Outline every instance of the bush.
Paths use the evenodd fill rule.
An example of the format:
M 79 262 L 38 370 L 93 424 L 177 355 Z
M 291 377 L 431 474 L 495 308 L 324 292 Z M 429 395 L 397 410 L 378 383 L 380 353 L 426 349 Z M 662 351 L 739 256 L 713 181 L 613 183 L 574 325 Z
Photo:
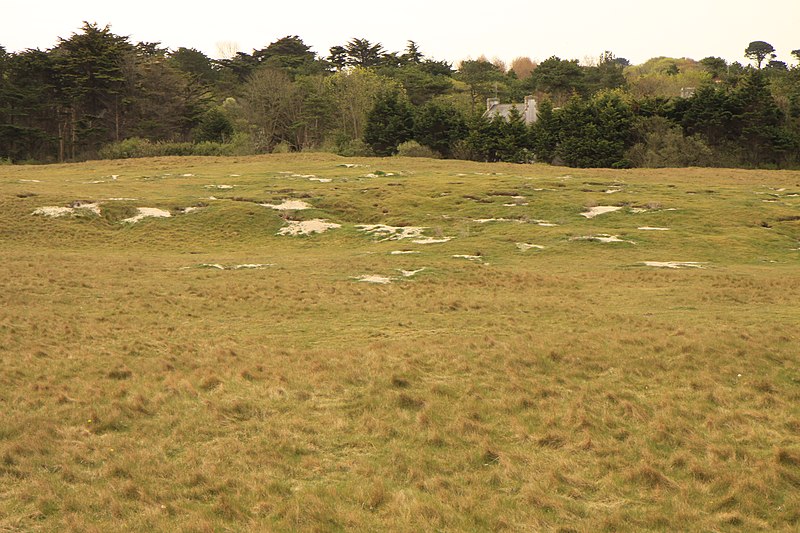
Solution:
M 373 156 L 375 155 L 371 148 L 360 139 L 349 139 L 341 137 L 336 139 L 333 151 L 338 155 L 346 157 Z
M 626 156 L 633 166 L 655 168 L 697 166 L 714 166 L 714 155 L 711 149 L 700 136 L 684 136 L 680 127 L 674 125 L 665 118 L 656 116 L 639 120 L 636 129 L 640 141 L 627 151 Z
M 120 159 L 167 156 L 223 156 L 252 154 L 252 144 L 248 135 L 235 134 L 231 143 L 223 143 L 206 141 L 197 143 L 183 142 L 152 142 L 148 139 L 138 138 L 131 138 L 106 145 L 99 150 L 98 155 L 101 159 Z
M 272 148 L 272 153 L 277 154 L 282 154 L 291 153 L 292 149 L 291 145 L 286 141 L 281 141 Z
M 416 141 L 411 140 L 402 143 L 398 145 L 398 153 L 397 155 L 405 157 L 415 157 L 438 158 L 442 156 L 430 148 L 422 145 Z

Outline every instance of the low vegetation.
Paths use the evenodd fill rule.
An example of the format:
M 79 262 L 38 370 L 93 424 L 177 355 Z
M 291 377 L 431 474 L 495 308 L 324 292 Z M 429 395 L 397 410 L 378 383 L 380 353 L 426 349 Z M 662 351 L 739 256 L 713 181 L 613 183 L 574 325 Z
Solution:
M 43 166 L 4 166 L 0 172 L 0 239 L 5 277 L 0 301 L 0 529 L 5 531 L 240 530 L 788 531 L 800 528 L 800 390 L 798 259 L 800 254 L 800 172 L 685 169 L 576 170 L 540 165 L 487 164 L 418 158 L 343 158 L 325 154 L 288 154 L 253 157 L 169 157 Z M 278 235 L 282 227 L 317 220 L 340 225 L 311 235 Z M 46 206 L 62 208 L 63 217 L 31 214 Z

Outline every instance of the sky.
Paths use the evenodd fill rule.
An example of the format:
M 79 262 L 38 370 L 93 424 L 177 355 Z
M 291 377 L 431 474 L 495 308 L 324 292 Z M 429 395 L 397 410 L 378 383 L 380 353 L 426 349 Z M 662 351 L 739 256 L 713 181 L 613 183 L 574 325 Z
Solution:
M 249 53 L 287 35 L 297 35 L 318 54 L 326 56 L 331 46 L 344 44 L 354 36 L 381 43 L 389 51 L 403 51 L 408 40 L 414 40 L 427 57 L 453 62 L 485 55 L 488 59 L 498 58 L 508 63 L 515 57 L 524 56 L 541 61 L 553 55 L 566 59 L 596 58 L 606 49 L 637 64 L 658 56 L 701 58 L 715 56 L 744 63 L 743 51 L 751 41 L 762 40 L 775 46 L 779 59 L 792 64 L 791 50 L 800 49 L 800 0 L 774 0 L 763 3 L 739 0 L 673 0 L 665 2 L 642 0 L 562 0 L 534 1 L 512 0 L 488 2 L 413 0 L 383 3 L 372 0 L 281 0 L 238 0 L 229 2 L 149 0 L 118 2 L 111 0 L 0 0 L 0 44 L 8 51 L 50 48 L 79 30 L 84 20 L 110 26 L 113 33 L 130 37 L 131 41 L 158 41 L 168 48 L 195 48 L 214 58 L 221 57 L 218 44 L 235 43 L 238 50 Z

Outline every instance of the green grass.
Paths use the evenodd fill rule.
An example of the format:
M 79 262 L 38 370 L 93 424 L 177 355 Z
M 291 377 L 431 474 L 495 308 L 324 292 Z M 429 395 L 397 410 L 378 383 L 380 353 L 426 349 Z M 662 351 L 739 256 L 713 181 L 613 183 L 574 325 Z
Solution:
M 338 531 L 342 530 L 681 531 L 796 530 L 800 525 L 800 283 L 800 173 L 709 169 L 588 170 L 415 159 L 348 159 L 319 154 L 229 158 L 169 158 L 46 166 L 5 166 L 0 171 L 0 245 L 4 286 L 0 296 L 0 530 Z M 439 245 L 377 240 L 353 226 L 375 224 L 426 226 L 426 236 L 453 238 Z M 342 228 L 303 238 L 275 235 L 288 221 L 317 218 L 342 224 Z M 102 213 L 52 218 L 30 214 L 40 206 L 66 206 L 75 200 L 100 201 Z M 177 216 L 123 224 L 137 207 L 158 207 Z M 301 198 L 314 209 L 282 213 L 257 205 Z M 699 261 L 705 268 L 672 270 L 645 267 L 642 261 Z M 585 220 L 579 213 L 593 205 L 621 205 L 620 211 Z M 636 244 L 572 240 L 595 234 L 612 234 Z M 361 274 L 400 278 L 385 286 L 354 281 Z M 261 269 L 222 270 L 199 265 L 273 264 Z M 520 251 L 516 243 L 540 244 L 545 249 Z M 479 218 L 513 218 L 521 221 L 476 223 Z M 204 205 L 200 211 L 179 215 L 179 208 Z M 406 279 L 397 270 L 426 269 Z M 641 226 L 669 227 L 670 231 L 640 231 Z M 332 179 L 325 184 L 292 174 Z M 452 255 L 479 255 L 475 262 Z

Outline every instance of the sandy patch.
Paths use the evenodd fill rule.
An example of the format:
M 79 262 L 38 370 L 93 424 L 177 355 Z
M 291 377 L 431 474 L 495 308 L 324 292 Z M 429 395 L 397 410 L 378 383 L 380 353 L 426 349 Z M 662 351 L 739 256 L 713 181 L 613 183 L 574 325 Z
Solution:
M 290 175 L 292 176 L 290 177 L 307 178 L 309 179 L 317 177 L 315 175 L 307 174 L 298 174 L 294 173 Z
M 113 198 L 109 198 L 106 200 L 111 201 L 136 201 L 139 199 L 135 198 L 119 197 L 115 197 Z
M 412 277 L 417 274 L 425 270 L 425 267 L 424 267 L 414 270 L 408 270 L 398 269 L 398 270 L 402 275 L 404 277 Z
M 516 222 L 521 223 L 522 221 L 520 220 L 504 218 L 487 218 L 485 219 L 474 219 L 473 222 L 475 222 L 483 224 L 491 222 Z
M 668 261 L 666 262 L 648 261 L 641 262 L 646 266 L 662 268 L 669 268 L 673 269 L 686 268 L 703 268 L 705 263 L 701 262 L 688 262 Z
M 605 194 L 613 194 L 619 192 L 621 192 L 621 189 L 609 189 L 604 191 Z
M 156 208 L 148 208 L 138 208 L 138 214 L 132 217 L 122 220 L 123 223 L 136 223 L 140 221 L 145 218 L 168 218 L 172 216 L 170 212 L 162 209 Z
M 274 266 L 274 264 L 243 264 L 226 266 L 221 264 L 204 263 L 197 265 L 197 268 L 205 268 L 223 270 L 229 270 L 252 269 L 261 269 L 269 267 Z M 183 268 L 189 268 L 188 266 Z
M 289 221 L 289 224 L 278 231 L 277 235 L 287 235 L 291 236 L 304 235 L 308 235 L 316 233 L 322 233 L 330 229 L 340 228 L 341 224 L 331 223 L 321 219 L 312 219 L 314 220 L 300 221 Z
M 425 227 L 405 226 L 400 227 L 390 226 L 382 224 L 366 225 L 363 224 L 354 226 L 360 230 L 375 236 L 380 237 L 379 241 L 400 240 L 410 238 L 419 238 L 423 237 L 423 231 L 429 228 Z
M 99 204 L 95 203 L 77 201 L 72 203 L 69 207 L 53 206 L 46 206 L 38 208 L 31 213 L 34 215 L 41 215 L 55 218 L 64 216 L 77 214 L 79 210 L 89 211 L 99 216 L 101 213 Z
M 532 222 L 542 227 L 556 227 L 559 225 L 548 221 L 544 220 L 533 220 Z
M 399 175 L 398 174 L 391 172 L 382 172 L 378 173 L 370 173 L 363 176 L 365 178 L 391 177 Z
M 240 265 L 235 265 L 231 267 L 231 268 L 235 270 L 244 269 L 260 269 L 272 266 L 274 266 L 274 264 L 238 264 Z
M 195 175 L 196 174 L 188 173 L 184 173 L 186 174 L 182 174 L 181 177 L 194 177 Z
M 657 207 L 652 208 L 644 207 L 632 207 L 628 209 L 632 213 L 637 214 L 649 212 L 664 211 L 677 211 L 677 208 L 671 208 L 661 209 Z
M 426 238 L 412 240 L 413 243 L 420 244 L 431 244 L 444 243 L 449 241 L 453 238 L 449 237 L 437 238 L 430 237 Z
M 197 207 L 193 206 L 191 207 L 187 207 L 182 210 L 184 214 L 187 214 L 201 210 L 204 207 Z
M 328 178 L 308 177 L 309 181 L 314 181 L 322 183 L 328 183 L 332 182 L 332 179 Z
M 452 255 L 453 258 L 459 258 L 466 259 L 472 261 L 480 261 L 483 259 L 482 256 L 475 255 L 455 254 L 457 255 Z
M 604 234 L 599 234 L 595 235 L 576 237 L 571 238 L 570 240 L 585 240 L 598 242 L 605 243 L 624 243 L 637 244 L 634 242 L 629 240 L 625 240 L 621 239 L 616 235 Z
M 31 213 L 34 215 L 41 215 L 51 217 L 59 217 L 74 214 L 74 209 L 69 207 L 49 206 L 44 206 L 36 209 Z
M 640 227 L 636 228 L 639 230 L 646 231 L 669 231 L 670 229 L 671 228 L 661 227 L 653 227 L 646 226 L 642 227 Z
M 352 168 L 357 168 L 362 167 L 365 165 L 357 164 L 341 164 L 336 166 L 339 166 L 337 167 Z
M 310 209 L 313 207 L 311 205 L 301 200 L 294 200 L 286 199 L 280 204 L 258 204 L 262 206 L 270 208 L 276 210 L 303 210 Z
M 41 183 L 41 181 L 40 180 L 30 179 L 19 179 L 18 182 L 23 183 Z
M 230 174 L 229 177 L 239 177 L 242 175 L 238 174 Z
M 600 215 L 620 210 L 623 207 L 615 206 L 597 206 L 589 208 L 587 211 L 581 213 L 581 215 L 588 219 L 590 219 Z
M 545 247 L 541 245 L 532 244 L 526 243 L 516 243 L 516 247 L 521 251 L 526 251 L 532 249 L 544 249 Z
M 392 282 L 392 278 L 383 276 L 373 275 L 364 275 L 360 276 L 351 278 L 361 282 L 381 284 L 389 284 Z
M 210 185 L 205 185 L 204 188 L 210 189 L 227 190 L 232 189 L 235 187 L 232 185 L 223 184 L 217 185 L 214 184 Z
M 392 251 L 391 250 L 390 255 L 399 255 L 414 254 L 418 254 L 422 252 L 417 251 L 407 250 L 403 250 L 401 251 Z

